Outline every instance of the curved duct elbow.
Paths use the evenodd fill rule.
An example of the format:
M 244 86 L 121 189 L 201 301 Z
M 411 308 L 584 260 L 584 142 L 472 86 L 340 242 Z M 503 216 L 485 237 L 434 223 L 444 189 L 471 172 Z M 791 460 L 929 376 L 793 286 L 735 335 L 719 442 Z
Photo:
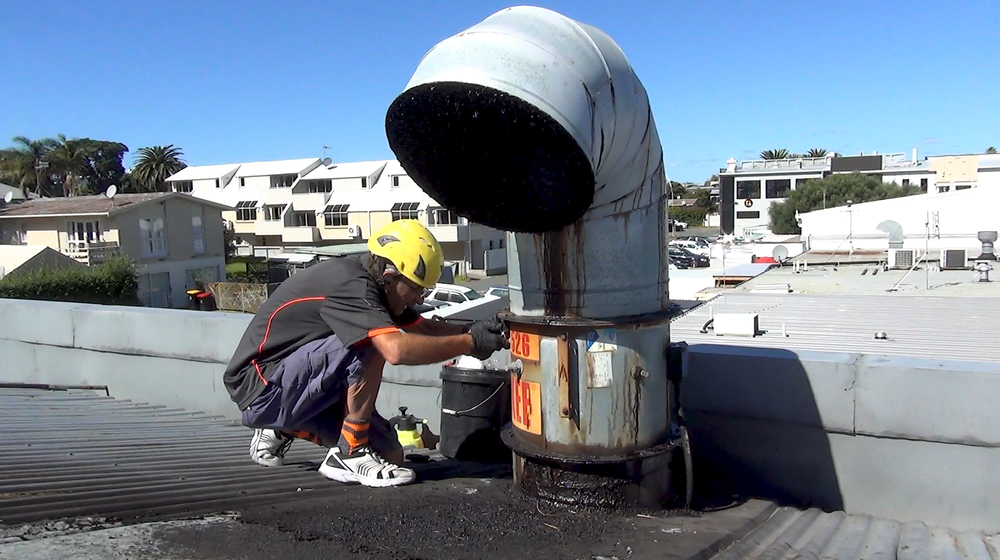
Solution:
M 877 230 L 887 233 L 889 236 L 889 249 L 901 249 L 904 245 L 904 237 L 902 227 L 898 222 L 891 220 L 885 220 L 876 226 Z
M 517 314 L 606 318 L 651 313 L 667 308 L 666 191 L 661 148 L 646 92 L 620 48 L 602 31 L 542 8 L 516 7 L 500 11 L 476 25 L 437 44 L 424 56 L 406 87 L 389 108 L 385 121 L 389 145 L 406 171 L 424 191 L 442 205 L 473 222 L 511 232 L 508 254 L 512 312 Z

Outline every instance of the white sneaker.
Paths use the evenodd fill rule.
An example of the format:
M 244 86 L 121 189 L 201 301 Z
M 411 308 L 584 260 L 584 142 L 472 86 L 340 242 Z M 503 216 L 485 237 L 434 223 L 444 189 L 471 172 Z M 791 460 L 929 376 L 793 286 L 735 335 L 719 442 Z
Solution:
M 284 457 L 291 445 L 294 439 L 274 430 L 268 429 L 256 429 L 250 445 L 250 455 L 251 459 L 262 466 L 273 467 L 282 465 Z
M 319 469 L 320 474 L 330 479 L 345 483 L 358 483 L 371 487 L 382 487 L 395 486 L 407 484 L 415 480 L 415 472 L 410 469 L 397 466 L 387 461 L 369 446 L 363 446 L 351 454 L 342 453 L 337 446 L 331 449 Z

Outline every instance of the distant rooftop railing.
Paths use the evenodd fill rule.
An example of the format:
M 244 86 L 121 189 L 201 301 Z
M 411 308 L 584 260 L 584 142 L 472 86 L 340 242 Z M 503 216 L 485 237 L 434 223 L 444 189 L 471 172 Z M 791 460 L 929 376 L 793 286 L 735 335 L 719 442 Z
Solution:
M 800 169 L 812 167 L 824 167 L 828 165 L 828 157 L 784 159 L 772 160 L 747 160 L 740 162 L 737 166 L 737 171 L 743 171 L 767 169 Z

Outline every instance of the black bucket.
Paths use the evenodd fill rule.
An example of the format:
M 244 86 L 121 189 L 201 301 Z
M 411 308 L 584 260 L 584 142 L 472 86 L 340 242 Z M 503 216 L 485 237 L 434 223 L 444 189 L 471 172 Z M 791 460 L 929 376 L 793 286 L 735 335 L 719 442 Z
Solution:
M 503 443 L 501 437 L 502 428 L 510 421 L 510 373 L 504 370 L 469 369 L 446 366 L 441 371 L 442 387 L 440 437 L 439 449 L 444 456 L 462 461 L 493 462 L 503 462 L 511 460 L 510 450 Z

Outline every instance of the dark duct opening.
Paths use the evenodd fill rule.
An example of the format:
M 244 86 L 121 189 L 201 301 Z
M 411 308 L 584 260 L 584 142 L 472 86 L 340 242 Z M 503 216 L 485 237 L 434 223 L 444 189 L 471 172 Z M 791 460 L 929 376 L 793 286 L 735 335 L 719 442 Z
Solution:
M 450 82 L 440 82 L 415 86 L 394 99 L 386 115 L 386 129 L 389 145 L 404 169 L 425 192 L 444 206 L 471 221 L 506 231 L 536 233 L 558 230 L 578 220 L 593 203 L 595 180 L 588 157 L 568 132 L 552 118 L 534 106 L 512 95 L 480 85 Z

